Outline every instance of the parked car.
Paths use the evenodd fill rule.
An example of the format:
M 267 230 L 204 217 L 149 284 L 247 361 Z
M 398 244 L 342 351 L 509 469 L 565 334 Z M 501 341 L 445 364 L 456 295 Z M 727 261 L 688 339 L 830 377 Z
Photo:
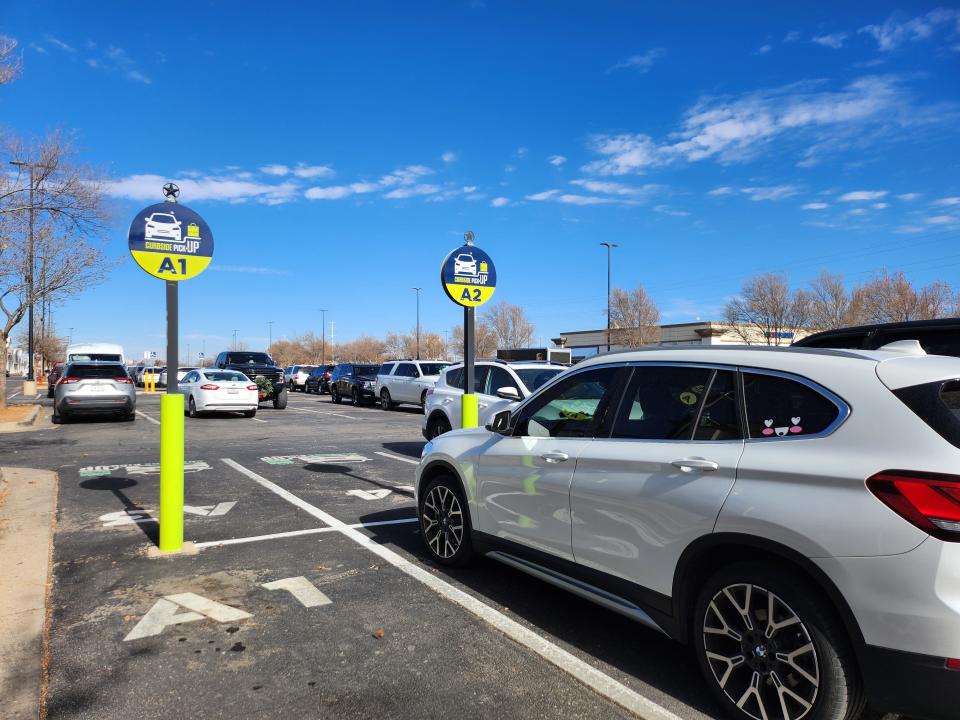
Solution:
M 236 351 L 226 351 L 219 353 L 214 364 L 216 369 L 235 370 L 242 373 L 257 383 L 259 377 L 265 380 L 260 390 L 259 397 L 260 401 L 272 401 L 274 409 L 283 409 L 287 407 L 288 395 L 283 370 L 277 366 L 270 355 L 264 352 Z
M 242 412 L 245 417 L 251 418 L 255 416 L 259 403 L 259 387 L 243 373 L 233 370 L 223 370 L 214 368 L 204 369 L 193 368 L 180 382 L 180 391 L 185 397 L 185 411 L 192 419 L 205 412 L 236 411 Z
M 144 369 L 141 375 L 141 385 L 146 386 L 149 382 L 155 386 L 159 385 L 160 376 L 166 371 L 166 367 L 159 366 L 155 367 L 148 367 Z
M 444 361 L 403 360 L 386 362 L 381 365 L 377 374 L 375 391 L 383 409 L 389 410 L 402 403 L 415 404 L 425 408 L 427 394 L 437 383 L 440 373 L 452 363 Z
M 61 376 L 65 364 L 61 362 L 56 362 L 48 374 L 47 378 L 48 380 L 48 398 L 53 398 L 55 394 L 55 387 Z
M 177 370 L 177 381 L 178 383 L 191 371 L 198 368 L 193 367 L 179 367 Z M 167 376 L 167 370 L 165 367 L 160 373 L 158 382 L 158 386 L 162 387 L 166 387 L 168 381 Z
M 585 360 L 511 410 L 498 413 L 489 427 L 448 433 L 426 444 L 415 483 L 421 534 L 432 560 L 457 566 L 482 553 L 610 608 L 692 646 L 706 682 L 726 713 L 733 718 L 857 718 L 867 700 L 875 710 L 931 719 L 955 718 L 960 698 L 960 360 L 909 352 L 706 346 L 615 353 Z
M 566 366 L 555 363 L 539 361 L 519 362 L 493 361 L 476 361 L 475 366 L 474 391 L 478 396 L 479 424 L 485 426 L 497 412 L 512 407 L 564 371 Z M 462 423 L 463 363 L 458 363 L 448 367 L 441 375 L 434 387 L 427 392 L 422 432 L 428 440 L 456 428 L 460 428 Z
M 948 319 L 925 320 L 857 326 L 825 331 L 808 336 L 794 343 L 794 347 L 844 348 L 876 349 L 893 342 L 916 339 L 927 354 L 946 355 L 960 357 L 960 318 L 946 318 Z
M 285 374 L 289 391 L 294 391 L 298 389 L 305 392 L 306 390 L 306 382 L 311 372 L 316 366 L 312 365 L 296 365 L 290 367 Z
M 375 390 L 376 376 L 379 366 L 370 364 L 343 363 L 336 366 L 329 381 L 332 402 L 340 404 L 345 397 L 350 399 L 354 405 L 376 402 L 377 398 Z
M 132 380 L 123 364 L 115 362 L 73 362 L 67 364 L 55 387 L 52 423 L 57 424 L 65 422 L 73 417 L 84 414 L 105 414 L 118 415 L 129 421 L 135 421 L 136 393 Z
M 309 393 L 312 392 L 319 394 L 330 393 L 329 381 L 333 371 L 336 366 L 332 364 L 328 365 L 321 365 L 314 368 L 308 377 L 305 384 L 305 392 Z

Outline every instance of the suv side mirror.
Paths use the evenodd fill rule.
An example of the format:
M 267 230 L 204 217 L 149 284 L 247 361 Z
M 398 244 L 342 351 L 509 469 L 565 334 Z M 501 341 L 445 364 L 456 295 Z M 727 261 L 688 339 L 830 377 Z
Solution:
M 511 411 L 507 410 L 503 410 L 495 415 L 494 416 L 490 424 L 486 426 L 487 430 L 503 435 L 510 435 L 512 430 L 511 423 Z
M 518 401 L 522 399 L 517 389 L 510 386 L 499 388 L 496 392 L 496 396 L 502 399 L 514 401 Z

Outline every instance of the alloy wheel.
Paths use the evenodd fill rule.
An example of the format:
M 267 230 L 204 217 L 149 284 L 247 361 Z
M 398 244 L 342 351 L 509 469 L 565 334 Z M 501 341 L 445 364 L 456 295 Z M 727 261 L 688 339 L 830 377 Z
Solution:
M 443 485 L 435 485 L 429 492 L 424 502 L 421 514 L 423 525 L 423 533 L 429 547 L 439 558 L 448 559 L 454 556 L 462 545 L 464 528 L 462 509 L 455 493 L 449 488 Z
M 799 720 L 809 714 L 815 703 L 820 687 L 820 662 L 809 631 L 795 611 L 777 595 L 759 586 L 747 583 L 727 585 L 713 596 L 705 612 L 702 631 L 705 655 L 713 677 L 728 699 L 740 709 L 743 714 L 755 720 Z

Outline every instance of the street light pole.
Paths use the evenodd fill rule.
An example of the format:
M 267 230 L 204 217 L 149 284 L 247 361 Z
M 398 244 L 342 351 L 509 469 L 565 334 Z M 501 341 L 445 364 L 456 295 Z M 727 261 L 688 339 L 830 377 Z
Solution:
M 412 288 L 416 293 L 416 359 L 420 361 L 420 294 L 423 288 L 421 287 L 414 287 Z
M 232 348 L 233 350 L 237 350 L 237 330 L 235 329 L 231 332 L 233 332 L 233 339 Z
M 611 336 L 610 332 L 611 328 L 611 252 L 613 248 L 618 247 L 617 243 L 601 242 L 600 245 L 607 247 L 607 334 L 607 351 L 609 352 L 611 348 Z
M 272 327 L 275 321 L 268 321 L 269 342 L 267 350 L 268 354 L 272 347 Z
M 326 366 L 325 349 L 325 313 L 328 311 L 325 309 L 318 309 L 321 312 L 322 318 L 321 322 L 322 326 L 322 359 L 321 364 Z

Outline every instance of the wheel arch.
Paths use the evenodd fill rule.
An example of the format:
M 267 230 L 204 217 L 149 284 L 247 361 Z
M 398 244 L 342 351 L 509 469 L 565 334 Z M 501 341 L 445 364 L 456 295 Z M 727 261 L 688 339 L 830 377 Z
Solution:
M 460 473 L 452 463 L 446 460 L 439 459 L 431 462 L 420 474 L 417 491 L 418 501 L 422 495 L 422 489 L 439 476 L 449 475 L 457 482 L 467 505 L 466 511 L 471 530 L 475 529 L 472 519 L 473 499 L 466 486 Z M 419 516 L 419 503 L 417 510 Z
M 862 667 L 865 642 L 857 620 L 842 594 L 827 574 L 808 558 L 791 548 L 766 539 L 739 533 L 716 533 L 699 539 L 686 548 L 678 563 L 674 576 L 673 591 L 674 615 L 680 640 L 686 643 L 691 639 L 693 613 L 699 589 L 720 567 L 744 561 L 776 562 L 795 572 L 810 582 L 828 604 L 842 624 L 854 650 L 858 663 Z
M 446 414 L 443 410 L 439 408 L 435 408 L 430 414 L 427 419 L 426 423 L 429 428 L 430 423 L 438 419 L 438 418 L 442 418 L 447 422 L 450 427 L 452 427 L 452 424 Z

